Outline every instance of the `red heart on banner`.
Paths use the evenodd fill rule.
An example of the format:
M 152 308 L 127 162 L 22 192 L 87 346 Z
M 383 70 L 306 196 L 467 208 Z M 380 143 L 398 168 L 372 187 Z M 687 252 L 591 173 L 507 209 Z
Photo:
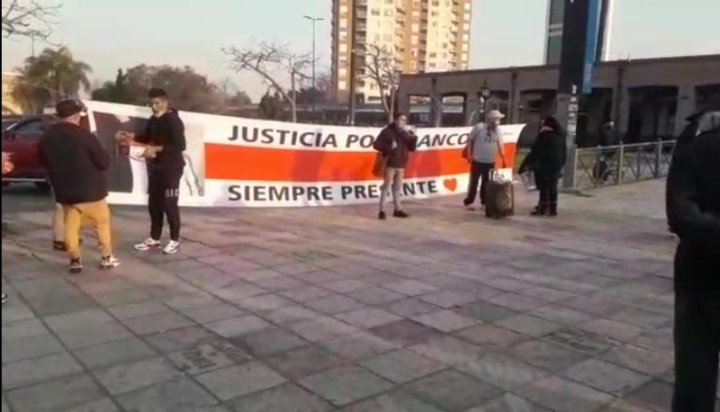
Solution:
M 449 190 L 453 192 L 457 189 L 457 179 L 453 178 L 449 178 L 451 179 L 445 179 L 443 182 L 444 187 Z

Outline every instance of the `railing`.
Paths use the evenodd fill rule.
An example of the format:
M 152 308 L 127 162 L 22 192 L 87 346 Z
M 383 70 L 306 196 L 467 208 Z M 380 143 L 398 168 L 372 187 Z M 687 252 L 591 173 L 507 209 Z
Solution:
M 654 142 L 575 149 L 570 160 L 574 166 L 570 184 L 577 189 L 587 189 L 610 185 L 615 185 L 659 178 L 667 176 L 671 163 L 673 150 L 676 142 L 674 140 L 668 141 L 659 140 Z

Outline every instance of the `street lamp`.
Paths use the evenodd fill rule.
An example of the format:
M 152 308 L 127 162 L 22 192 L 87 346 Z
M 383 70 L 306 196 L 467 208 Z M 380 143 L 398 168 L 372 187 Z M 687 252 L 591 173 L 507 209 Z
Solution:
M 480 94 L 483 99 L 483 122 L 485 122 L 486 124 L 487 118 L 487 114 L 488 102 L 490 97 L 491 91 L 490 87 L 487 82 L 488 81 L 484 81 L 482 87 L 481 85 Z
M 325 20 L 323 18 L 315 17 L 304 15 L 303 17 L 308 20 L 312 22 L 312 91 L 311 95 L 312 103 L 312 109 L 315 113 L 315 104 L 316 82 L 316 22 Z

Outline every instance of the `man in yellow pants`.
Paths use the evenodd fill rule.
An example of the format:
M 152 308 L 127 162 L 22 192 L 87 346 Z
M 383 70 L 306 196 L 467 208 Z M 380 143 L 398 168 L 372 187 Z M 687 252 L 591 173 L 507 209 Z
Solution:
M 112 255 L 110 212 L 106 199 L 108 192 L 106 172 L 109 166 L 109 156 L 95 136 L 80 126 L 80 121 L 85 111 L 85 107 L 79 100 L 67 99 L 57 103 L 56 108 L 57 115 L 62 121 L 51 126 L 43 136 L 40 142 L 40 155 L 47 170 L 49 179 L 54 191 L 56 202 L 62 205 L 64 213 L 65 239 L 70 259 L 70 273 L 80 273 L 83 268 L 80 249 L 79 236 L 83 219 L 92 223 L 96 230 L 101 254 L 100 267 L 106 269 L 117 267 L 121 262 Z

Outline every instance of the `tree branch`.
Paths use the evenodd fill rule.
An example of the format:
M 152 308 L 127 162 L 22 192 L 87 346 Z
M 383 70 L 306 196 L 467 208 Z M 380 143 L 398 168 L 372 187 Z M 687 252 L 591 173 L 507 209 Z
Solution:
M 3 2 L 2 9 L 2 34 L 4 38 L 21 37 L 31 37 L 46 40 L 51 34 L 53 25 L 57 23 L 56 19 L 59 15 L 60 4 L 51 5 L 41 4 L 40 0 L 9 0 Z

